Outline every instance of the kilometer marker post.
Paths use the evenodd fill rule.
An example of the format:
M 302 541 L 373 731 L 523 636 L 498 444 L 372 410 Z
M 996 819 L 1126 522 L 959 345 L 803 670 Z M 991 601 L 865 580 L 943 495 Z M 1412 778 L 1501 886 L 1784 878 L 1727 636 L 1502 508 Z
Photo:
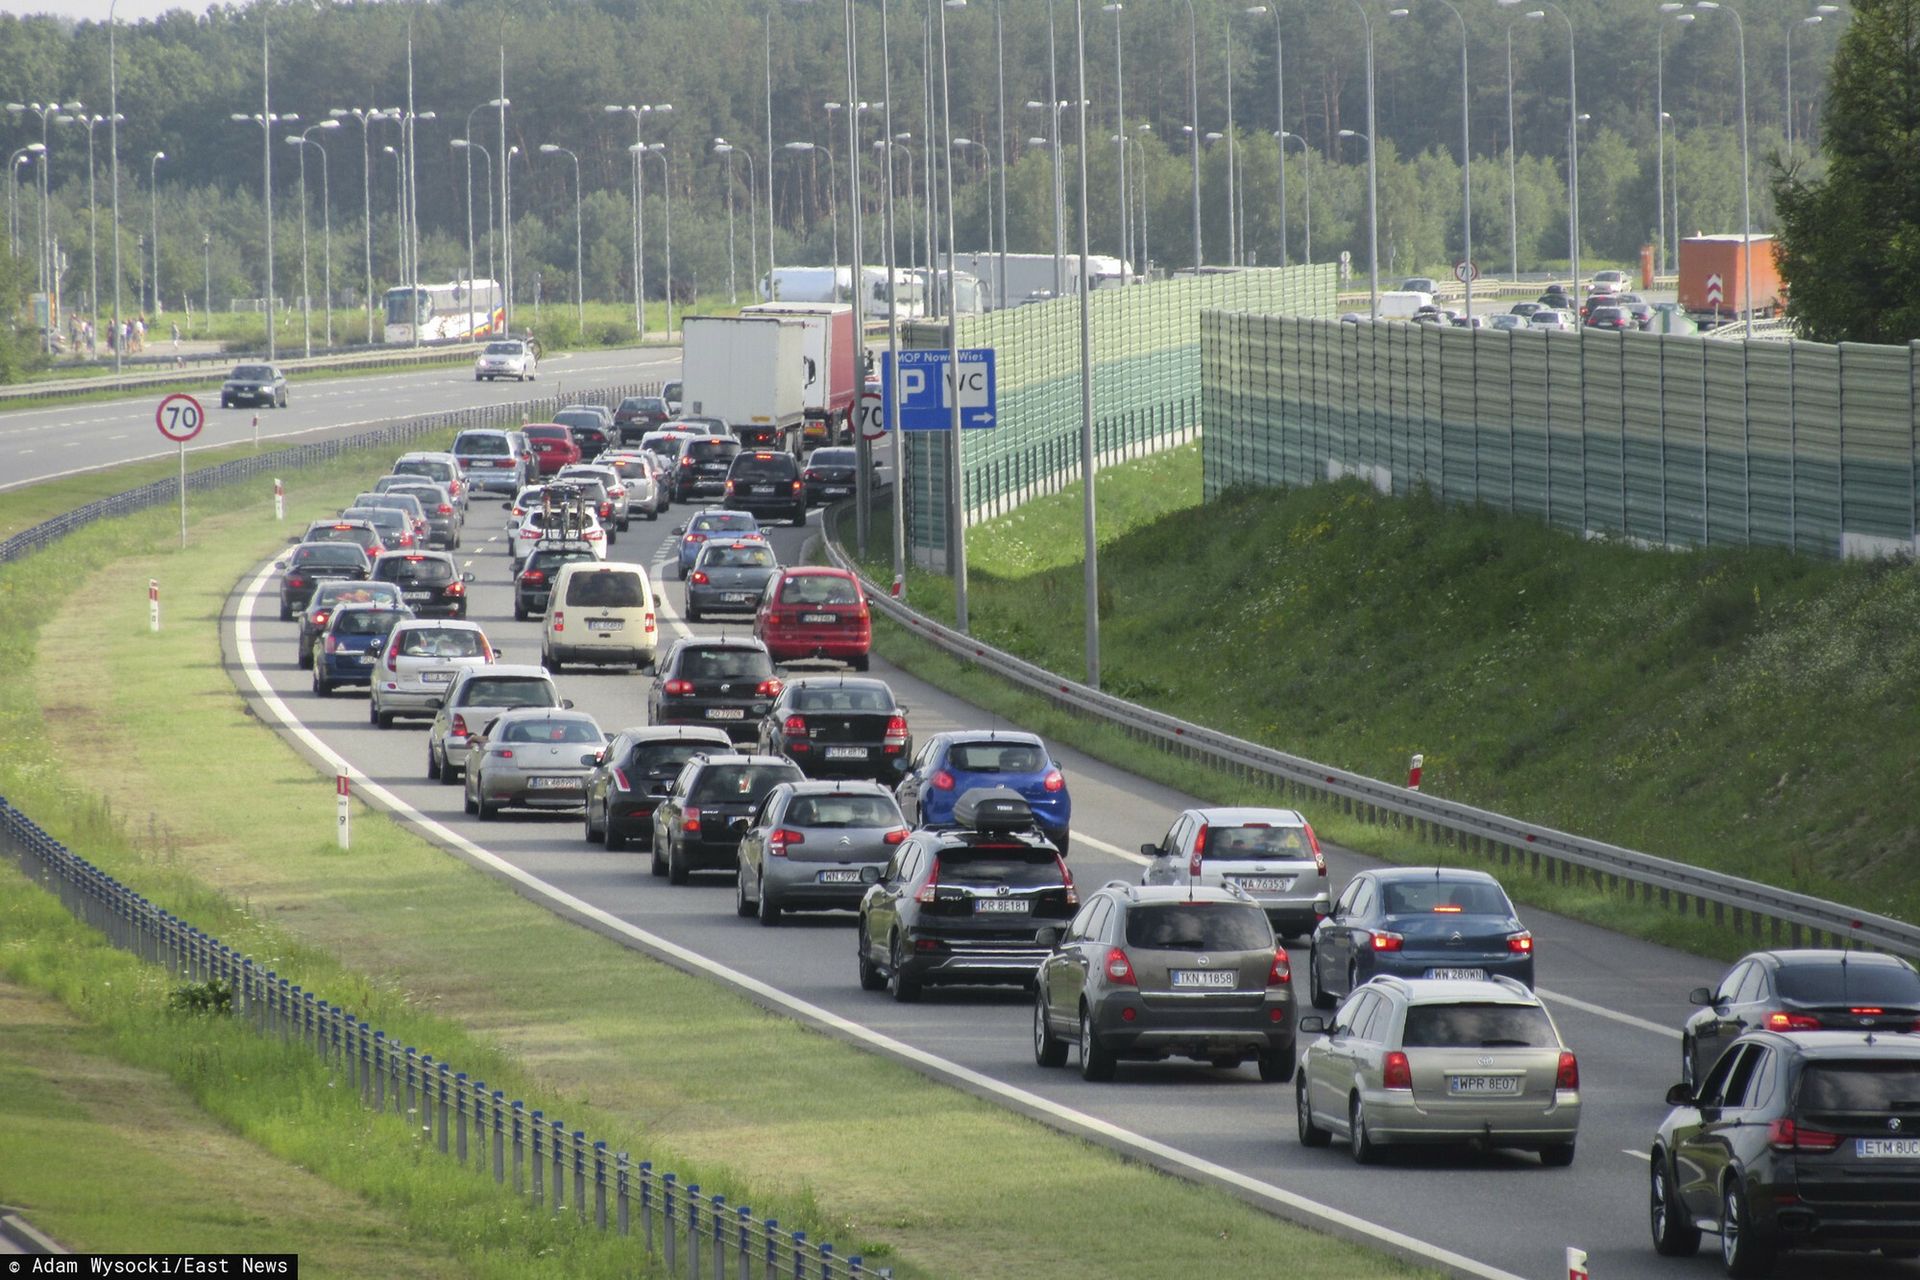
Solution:
M 336 819 L 338 848 L 347 851 L 350 847 L 350 779 L 345 773 L 336 775 L 336 800 L 337 812 Z

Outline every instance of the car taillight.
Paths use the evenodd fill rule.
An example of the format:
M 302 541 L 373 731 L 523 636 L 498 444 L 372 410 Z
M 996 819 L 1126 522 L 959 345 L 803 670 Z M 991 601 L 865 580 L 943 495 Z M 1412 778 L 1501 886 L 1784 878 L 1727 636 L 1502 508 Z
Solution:
M 1113 946 L 1108 952 L 1103 963 L 1103 967 L 1109 980 L 1122 985 L 1137 986 L 1137 982 L 1128 957 L 1123 949 Z
M 692 683 L 684 679 L 675 678 L 667 681 L 663 687 L 664 692 L 669 695 L 678 696 L 690 695 L 694 692 Z
M 955 785 L 955 779 L 949 771 L 943 769 L 936 772 L 933 776 L 930 783 L 933 789 L 944 791 L 952 790 Z
M 701 822 L 701 812 L 697 806 L 690 806 L 685 809 L 683 816 L 683 830 L 696 832 L 700 830 Z
M 444 594 L 454 597 L 464 597 L 465 584 L 459 581 L 454 581 L 446 586 L 444 590 Z
M 633 789 L 629 780 L 623 769 L 615 766 L 611 771 L 611 776 L 615 786 L 620 790 L 629 791 Z
M 456 713 L 452 718 L 450 725 L 450 734 L 454 736 L 463 737 L 469 736 L 469 731 L 462 714 Z
M 862 621 L 868 621 L 870 617 L 868 606 L 863 599 L 859 604 L 857 608 L 856 619 Z
M 307 579 L 296 575 L 289 575 L 286 580 L 286 584 L 290 587 L 296 588 L 308 585 Z
M 915 896 L 915 902 L 922 904 L 930 904 L 934 902 L 940 873 L 940 863 L 938 857 L 935 857 L 927 882 L 919 889 Z
M 1324 878 L 1328 873 L 1326 860 L 1310 822 L 1305 828 L 1316 866 L 1317 875 Z
M 813 469 L 809 468 L 802 473 L 805 480 L 814 480 L 818 479 L 817 472 Z
M 482 635 L 480 639 L 483 661 L 490 664 L 496 660 L 496 655 L 489 641 Z
M 322 609 L 314 612 L 310 617 L 310 624 L 316 628 L 325 626 L 330 616 L 330 611 Z
M 904 742 L 908 732 L 907 722 L 903 716 L 895 715 L 890 717 L 885 729 L 884 737 L 889 742 Z
M 768 850 L 774 856 L 786 857 L 788 846 L 805 843 L 803 833 L 781 827 L 769 834 L 768 841 Z
M 724 483 L 724 492 L 729 495 L 733 494 L 735 486 L 733 480 L 729 479 Z
M 644 616 L 644 631 L 650 633 L 656 631 L 656 620 L 655 615 L 651 612 L 647 612 Z
M 909 834 L 908 828 L 902 827 L 887 831 L 883 837 L 883 842 L 890 846 L 896 846 L 903 843 Z
M 521 581 L 527 583 L 539 583 L 546 581 L 546 573 L 541 570 L 529 569 L 522 572 Z
M 551 629 L 555 632 L 564 631 L 564 611 L 559 609 L 553 609 L 550 614 Z
M 1849 1012 L 1856 1015 L 1880 1015 L 1884 1013 L 1883 1007 L 1854 1007 L 1849 1009 Z
M 490 750 L 489 754 L 497 758 L 506 759 L 512 759 L 514 755 L 513 749 L 506 747 L 495 747 Z
M 1285 949 L 1276 948 L 1267 977 L 1268 987 L 1286 985 L 1290 984 L 1290 968 Z
M 791 482 L 791 490 L 797 494 L 802 491 L 803 485 L 800 480 L 795 480 Z
M 783 731 L 786 735 L 804 737 L 808 735 L 808 725 L 804 717 L 794 715 L 786 718 L 783 727 Z
M 690 467 L 694 464 L 691 456 L 684 456 L 680 458 L 679 465 L 683 467 Z
M 1056 864 L 1061 874 L 1065 891 L 1066 904 L 1070 907 L 1077 907 L 1079 903 L 1077 888 L 1072 873 L 1066 864 L 1064 855 L 1056 854 Z
M 1410 1063 L 1405 1052 L 1397 1051 L 1390 1051 L 1385 1055 L 1382 1066 L 1383 1087 L 1396 1090 L 1412 1090 L 1412 1080 Z
M 523 540 L 533 540 L 538 539 L 541 535 L 541 530 L 528 526 L 523 526 L 519 535 Z
M 1043 789 L 1050 793 L 1057 793 L 1063 791 L 1065 786 L 1064 779 L 1059 770 L 1055 768 L 1049 770 L 1043 779 Z
M 771 677 L 760 682 L 756 687 L 756 695 L 761 696 L 776 697 L 784 690 L 784 681 L 777 677 Z
M 708 575 L 704 571 L 694 570 L 689 576 L 689 582 L 699 585 L 704 585 L 708 584 L 710 580 Z
M 1189 871 L 1191 876 L 1197 876 L 1201 874 L 1201 866 L 1207 842 L 1209 826 L 1203 825 L 1198 828 L 1195 838 L 1189 864 Z
M 1789 1118 L 1778 1118 L 1769 1123 L 1769 1146 L 1776 1150 L 1787 1151 L 1826 1152 L 1836 1150 L 1842 1140 L 1839 1135 L 1831 1132 L 1808 1128 Z
M 337 640 L 335 636 L 331 634 L 327 634 L 323 639 L 324 651 L 328 654 L 334 654 L 337 650 Z
M 398 645 L 390 643 L 387 650 L 385 664 L 389 672 L 397 672 L 397 663 Z
M 611 517 L 612 512 L 612 504 L 610 501 L 600 504 L 600 515 L 603 519 Z
M 441 503 L 437 505 L 436 513 L 440 515 L 451 515 L 453 510 L 450 504 Z
M 1766 1015 L 1763 1024 L 1766 1029 L 1774 1031 L 1788 1031 L 1819 1030 L 1821 1025 L 1818 1018 L 1810 1015 L 1775 1011 Z
M 1570 1051 L 1562 1051 L 1559 1058 L 1556 1075 L 1556 1090 L 1577 1090 L 1579 1086 L 1579 1071 L 1576 1056 Z
M 1507 946 L 1510 953 L 1520 955 L 1531 955 L 1534 950 L 1534 938 L 1529 932 L 1523 930 L 1509 935 L 1506 940 Z
M 1402 950 L 1404 943 L 1404 938 L 1401 934 L 1385 931 L 1376 931 L 1371 934 L 1370 941 L 1371 948 L 1376 952 L 1397 952 Z

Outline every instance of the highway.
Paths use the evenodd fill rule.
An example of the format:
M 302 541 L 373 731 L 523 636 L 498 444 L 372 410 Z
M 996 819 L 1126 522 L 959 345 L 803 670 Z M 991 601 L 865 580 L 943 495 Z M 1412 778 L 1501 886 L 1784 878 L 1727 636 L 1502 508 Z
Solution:
M 1360 1168 L 1341 1150 L 1304 1150 L 1295 1139 L 1291 1086 L 1260 1084 L 1251 1066 L 1228 1072 L 1197 1064 L 1122 1064 L 1116 1083 L 1086 1084 L 1072 1071 L 1042 1071 L 1031 1059 L 1029 997 L 1021 991 L 935 991 L 914 1006 L 857 987 L 849 915 L 789 917 L 775 930 L 735 916 L 731 878 L 717 877 L 676 889 L 648 875 L 646 855 L 586 844 L 577 817 L 519 816 L 483 825 L 462 813 L 460 789 L 426 782 L 423 720 L 380 731 L 368 724 L 364 694 L 352 689 L 318 700 L 295 662 L 292 625 L 277 621 L 271 566 L 263 566 L 231 601 L 222 636 L 236 682 L 262 716 L 328 769 L 335 754 L 424 834 L 518 880 L 522 890 L 576 916 L 592 914 L 637 945 L 732 981 L 760 999 L 879 1047 L 1013 1107 L 1162 1165 L 1230 1185 L 1268 1205 L 1294 1196 L 1357 1221 L 1348 1231 L 1411 1242 L 1466 1275 L 1562 1276 L 1565 1246 L 1586 1248 L 1594 1277 L 1702 1277 L 1719 1272 L 1715 1237 L 1692 1262 L 1657 1258 L 1648 1242 L 1645 1150 L 1678 1071 L 1678 1028 L 1688 1011 L 1686 991 L 1719 978 L 1721 965 L 1539 912 L 1522 911 L 1538 940 L 1538 986 L 1580 1060 L 1585 1105 L 1577 1161 L 1555 1171 L 1520 1153 L 1398 1153 L 1378 1168 Z M 1137 845 L 1160 834 L 1191 797 L 1058 747 L 1077 810 L 1071 864 L 1082 887 L 1139 875 Z M 538 624 L 511 621 L 511 587 L 498 506 L 481 503 L 470 514 L 462 557 L 476 574 L 471 613 L 512 661 L 538 661 Z M 562 691 L 610 732 L 643 721 L 648 675 L 574 670 L 558 677 Z M 667 567 L 672 529 L 688 512 L 679 505 L 656 525 L 637 521 L 612 549 L 612 558 L 651 564 L 663 598 L 663 646 L 689 629 L 677 616 L 682 593 Z M 991 723 L 990 716 L 875 659 L 874 668 L 910 708 L 914 735 Z M 1912 1275 L 1913 1270 L 1875 1258 L 1812 1254 L 1788 1259 L 1781 1277 Z M 771 534 L 782 562 L 793 562 L 819 525 Z M 1367 861 L 1347 850 L 1329 850 L 1335 889 Z M 1296 983 L 1304 989 L 1305 948 L 1292 947 Z
M 196 395 L 207 411 L 208 425 L 188 447 L 188 454 L 251 441 L 256 414 L 262 446 L 302 442 L 360 431 L 396 418 L 550 395 L 560 391 L 670 377 L 679 368 L 678 348 L 635 348 L 555 354 L 540 363 L 538 379 L 527 383 L 475 382 L 469 362 L 390 373 L 291 382 L 287 409 L 220 409 L 217 382 Z M 175 454 L 175 448 L 158 433 L 153 414 L 162 393 L 151 392 L 116 400 L 78 403 L 0 413 L 0 492 L 47 480 Z

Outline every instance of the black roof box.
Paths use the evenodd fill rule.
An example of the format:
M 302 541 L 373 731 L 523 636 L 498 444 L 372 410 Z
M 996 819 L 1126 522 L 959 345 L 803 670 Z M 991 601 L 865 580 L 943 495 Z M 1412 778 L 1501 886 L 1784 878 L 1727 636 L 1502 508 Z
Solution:
M 1013 790 L 1004 786 L 969 789 L 956 801 L 952 816 L 956 825 L 983 833 L 1020 831 L 1032 829 L 1035 825 L 1032 811 L 1026 800 Z

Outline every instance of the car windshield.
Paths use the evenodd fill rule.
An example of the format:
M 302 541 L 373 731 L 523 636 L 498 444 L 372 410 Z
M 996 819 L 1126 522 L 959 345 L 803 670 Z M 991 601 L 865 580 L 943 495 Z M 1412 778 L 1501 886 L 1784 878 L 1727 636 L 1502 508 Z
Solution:
M 509 454 L 511 449 L 508 439 L 503 435 L 482 435 L 472 434 L 460 436 L 456 441 L 454 447 L 456 454 L 472 456 L 504 456 Z
M 1046 757 L 1042 748 L 1034 744 L 999 742 L 954 743 L 950 748 L 948 764 L 952 768 L 973 773 L 1035 773 L 1046 767 Z
M 303 545 L 295 549 L 294 563 L 306 565 L 343 565 L 358 566 L 364 564 L 364 554 L 358 546 L 347 541 L 314 545 Z
M 976 845 L 940 849 L 938 856 L 939 883 L 970 886 L 1007 886 L 1018 888 L 1059 886 L 1065 883 L 1057 855 L 1052 849 L 1023 845 Z
M 776 562 L 770 549 L 762 545 L 710 545 L 701 560 L 701 567 L 737 567 L 770 568 L 776 567 Z
M 892 827 L 902 825 L 902 816 L 895 802 L 887 796 L 838 794 L 796 797 L 789 805 L 782 821 L 791 825 L 820 828 Z
M 732 475 L 737 478 L 751 480 L 775 480 L 791 478 L 795 471 L 795 465 L 790 455 L 780 454 L 741 454 L 733 464 Z
M 485 354 L 492 355 L 520 355 L 523 351 L 522 343 L 511 341 L 496 341 L 488 344 L 485 350 Z
M 828 687 L 806 687 L 796 691 L 792 703 L 794 710 L 809 712 L 886 712 L 894 710 L 895 704 L 889 691 L 881 686 Z
M 827 605 L 832 604 L 850 605 L 857 602 L 857 592 L 851 579 L 835 575 L 807 574 L 788 578 L 781 589 L 780 599 L 782 603 Z
M 1557 1047 L 1558 1039 L 1546 1011 L 1536 1006 L 1496 1003 L 1462 1003 L 1458 1004 L 1413 1004 L 1407 1010 L 1404 1034 L 1404 1046 L 1428 1048 Z
M 684 765 L 696 754 L 723 751 L 728 749 L 716 743 L 681 741 L 667 742 L 642 742 L 633 746 L 623 766 L 626 771 L 655 779 L 675 777 Z
M 366 636 L 384 636 L 393 630 L 403 616 L 397 609 L 376 609 L 354 608 L 340 610 L 331 622 L 331 630 L 337 635 Z
M 766 650 L 728 647 L 724 648 L 695 648 L 683 652 L 680 665 L 680 675 L 692 679 L 722 679 L 767 678 L 773 674 L 772 662 Z
M 525 435 L 534 440 L 570 440 L 571 436 L 567 429 L 562 426 L 529 425 L 522 429 Z
M 482 656 L 484 652 L 481 637 L 477 632 L 466 630 L 434 629 L 414 629 L 405 633 L 400 642 L 400 655 L 410 657 L 453 658 Z
M 643 607 L 646 602 L 646 593 L 636 572 L 616 570 L 595 570 L 591 571 L 575 571 L 569 582 L 566 595 L 566 604 L 571 607 L 629 608 Z
M 1288 859 L 1303 859 L 1311 857 L 1311 846 L 1304 827 L 1296 826 L 1247 825 L 1243 826 L 1209 826 L 1206 843 L 1201 855 L 1204 861 L 1229 861 L 1265 858 Z
M 1799 1099 L 1802 1112 L 1836 1112 L 1859 1111 L 1875 1112 L 1920 1110 L 1920 1061 L 1910 1060 L 1810 1062 L 1801 1077 Z
M 235 380 L 258 381 L 271 380 L 274 376 L 273 370 L 267 366 L 238 366 L 230 377 Z
M 1512 909 L 1503 891 L 1496 885 L 1487 882 L 1424 878 L 1415 880 L 1389 882 L 1384 885 L 1383 902 L 1386 914 L 1407 914 L 1436 912 L 1502 916 L 1512 916 Z
M 1205 951 L 1246 951 L 1274 949 L 1274 936 L 1261 908 L 1240 902 L 1191 902 L 1135 906 L 1126 915 L 1126 941 L 1129 946 L 1145 949 Z
M 719 462 L 731 460 L 739 451 L 740 445 L 735 441 L 696 439 L 687 444 L 687 453 L 697 462 Z
M 757 520 L 747 513 L 713 512 L 696 516 L 689 527 L 690 531 L 705 532 L 756 532 L 758 528 Z
M 1841 964 L 1837 962 L 1820 964 L 1782 965 L 1777 974 L 1778 990 L 1781 998 L 1803 1004 L 1894 1005 L 1909 1007 L 1920 1005 L 1920 975 L 1903 967 L 1879 964 Z
M 717 765 L 702 772 L 689 798 L 694 801 L 747 803 L 758 804 L 779 783 L 799 780 L 801 775 L 796 767 L 789 765 Z

